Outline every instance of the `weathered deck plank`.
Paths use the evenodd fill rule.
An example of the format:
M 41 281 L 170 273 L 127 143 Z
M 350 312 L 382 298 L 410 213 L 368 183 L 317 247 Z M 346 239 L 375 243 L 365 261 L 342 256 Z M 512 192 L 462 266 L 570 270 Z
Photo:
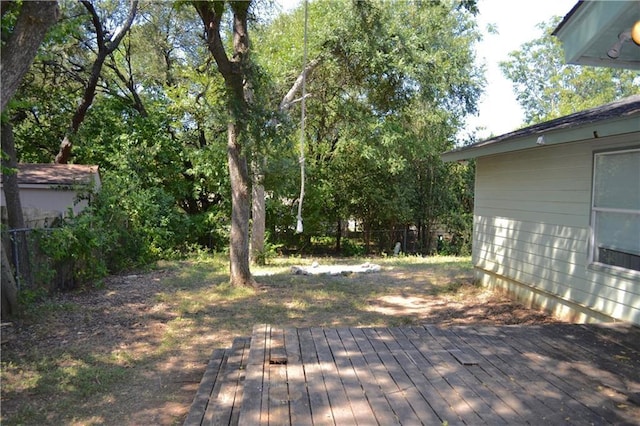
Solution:
M 475 373 L 482 378 L 484 384 L 495 392 L 498 397 L 513 410 L 524 423 L 535 424 L 543 419 L 534 413 L 548 412 L 548 407 L 535 397 L 530 394 L 531 389 L 523 387 L 521 383 L 512 380 L 516 373 L 515 369 L 508 361 L 512 355 L 498 346 L 493 346 L 479 335 L 483 333 L 469 333 L 459 334 L 459 338 L 470 345 L 481 357 L 480 370 Z
M 250 341 L 250 338 L 235 338 L 231 349 L 228 353 L 223 373 L 218 376 L 214 392 L 216 396 L 214 400 L 207 407 L 203 421 L 204 424 L 221 425 L 230 425 L 234 413 L 237 415 L 241 408 L 241 403 L 243 392 L 243 387 L 244 375 Z
M 267 395 L 268 411 L 268 425 L 277 425 L 290 424 L 289 409 L 289 393 L 287 384 L 286 357 L 286 353 L 284 347 L 284 336 L 282 328 L 272 327 L 269 330 L 267 344 L 269 351 L 268 362 L 266 368 L 268 372 L 268 379 L 267 384 L 264 388 L 263 393 Z
M 395 340 L 388 335 L 381 335 L 377 329 L 365 329 L 364 333 L 370 341 L 373 348 L 396 384 L 400 392 L 399 395 L 405 399 L 410 408 L 408 409 L 400 409 L 400 406 L 395 410 L 401 424 L 421 424 L 423 420 L 428 424 L 437 424 L 439 420 L 427 402 L 420 393 L 405 371 L 403 367 L 393 354 L 391 349 L 398 349 Z
M 504 424 L 505 422 L 501 417 L 496 415 L 489 405 L 483 400 L 479 393 L 484 393 L 485 391 L 482 386 L 474 386 L 469 384 L 472 380 L 468 371 L 464 366 L 462 366 L 450 351 L 457 349 L 446 337 L 441 329 L 431 326 L 426 326 L 425 329 L 429 335 L 423 335 L 423 339 L 429 336 L 433 339 L 432 345 L 440 345 L 442 349 L 431 353 L 430 358 L 434 364 L 436 370 L 448 383 L 455 392 L 461 399 L 461 403 L 458 404 L 458 413 L 467 424 L 478 424 L 489 423 Z
M 356 424 L 356 420 L 352 408 L 348 402 L 348 396 L 337 369 L 334 358 L 322 328 L 311 328 L 311 333 L 317 354 L 318 360 L 329 399 L 330 405 L 334 420 L 337 425 L 346 424 Z
M 609 326 L 552 324 L 539 326 L 473 326 L 444 328 L 432 325 L 396 328 L 317 328 L 285 329 L 264 325 L 255 326 L 251 339 L 236 339 L 231 349 L 213 351 L 185 425 L 327 425 L 500 424 L 640 424 L 640 328 L 629 326 Z
M 398 386 L 391 373 L 384 364 L 381 357 L 373 346 L 367 335 L 365 335 L 364 329 L 351 329 L 351 332 L 364 358 L 378 385 L 388 401 L 391 408 L 400 424 L 406 424 L 406 418 L 408 414 L 414 414 L 411 406 L 403 394 L 403 390 Z
M 209 360 L 195 397 L 190 409 L 189 413 L 184 423 L 184 426 L 197 426 L 201 425 L 208 405 L 210 401 L 215 395 L 212 396 L 213 389 L 216 383 L 217 377 L 221 370 L 225 354 L 225 349 L 215 349 Z
M 438 375 L 434 376 L 428 372 L 434 371 L 432 365 L 427 363 L 420 359 L 420 355 L 416 349 L 404 333 L 400 333 L 397 329 L 393 330 L 389 330 L 401 347 L 394 350 L 394 355 L 421 395 L 424 400 L 436 414 L 437 418 L 433 419 L 430 414 L 427 414 L 433 423 L 454 425 L 463 424 L 461 420 L 451 407 L 450 402 L 445 399 L 449 393 L 444 390 L 450 386 Z
M 297 330 L 298 339 L 301 352 L 301 360 L 306 380 L 306 385 L 313 425 L 335 425 L 328 395 L 317 354 L 310 328 Z
M 459 328 L 444 330 L 443 336 L 455 349 L 448 351 L 462 364 L 466 366 L 465 370 L 470 373 L 472 380 L 468 381 L 468 385 L 473 387 L 478 390 L 478 393 L 495 414 L 492 419 L 496 416 L 495 422 L 498 423 L 504 422 L 508 424 L 524 424 L 528 423 L 523 405 L 515 402 L 509 389 L 505 388 L 504 384 L 491 375 L 490 371 L 491 367 L 490 362 L 483 357 L 481 353 L 474 349 L 472 345 L 467 345 L 461 337 L 473 332 L 469 328 L 463 327 Z M 460 361 L 454 351 L 457 350 L 463 351 L 467 356 L 475 361 L 472 363 L 465 363 Z
M 367 396 L 357 375 L 342 341 L 336 329 L 325 329 L 325 337 L 332 353 L 337 370 L 346 392 L 348 398 L 348 402 L 351 407 L 353 413 L 357 424 L 376 424 L 376 418 L 372 406 L 367 399 Z
M 378 424 L 385 425 L 400 425 L 398 419 L 382 390 L 372 370 L 362 354 L 350 329 L 346 328 L 338 328 L 337 332 L 341 340 L 347 356 L 351 362 L 355 373 L 371 406 L 375 408 L 374 414 Z
M 523 408 L 515 404 L 515 408 L 506 402 L 510 400 L 510 392 L 502 384 L 491 377 L 485 368 L 489 367 L 489 362 L 471 345 L 466 344 L 460 336 L 475 332 L 463 326 L 450 329 L 442 329 L 438 331 L 438 339 L 445 342 L 449 348 L 448 352 L 459 362 L 457 351 L 463 351 L 469 358 L 473 359 L 475 363 L 468 363 L 458 362 L 465 367 L 461 368 L 468 374 L 462 378 L 469 388 L 474 389 L 477 395 L 489 409 L 489 412 L 480 413 L 482 418 L 489 419 L 491 423 L 515 424 L 528 422 L 517 412 Z M 436 331 L 432 328 L 431 332 Z
M 288 328 L 284 330 L 284 339 L 286 355 L 287 359 L 286 370 L 289 393 L 289 408 L 291 420 L 291 424 L 303 426 L 312 426 L 312 420 L 309 396 L 307 389 L 305 373 L 301 359 L 301 354 L 300 341 L 298 337 L 297 330 Z
M 581 374 L 574 374 L 573 364 L 574 360 L 584 359 L 584 353 L 574 346 L 570 348 L 571 354 L 557 350 L 556 345 L 561 345 L 561 339 L 555 339 L 555 344 L 549 345 L 545 338 L 540 334 L 540 327 L 533 328 L 528 339 L 511 339 L 523 358 L 523 364 L 545 379 L 547 383 L 554 387 L 558 399 L 562 405 L 561 411 L 566 414 L 565 420 L 569 423 L 584 424 L 603 424 L 612 413 L 600 406 L 601 399 L 597 397 L 592 388 L 593 381 Z M 501 331 L 507 335 L 512 335 L 518 332 L 513 328 L 505 328 Z
M 266 416 L 263 416 L 262 404 L 263 400 L 263 389 L 265 374 L 265 358 L 268 350 L 266 343 L 267 325 L 255 325 L 252 332 L 251 342 L 245 375 L 244 392 L 242 402 L 243 409 L 240 412 L 238 424 L 264 425 L 268 424 Z

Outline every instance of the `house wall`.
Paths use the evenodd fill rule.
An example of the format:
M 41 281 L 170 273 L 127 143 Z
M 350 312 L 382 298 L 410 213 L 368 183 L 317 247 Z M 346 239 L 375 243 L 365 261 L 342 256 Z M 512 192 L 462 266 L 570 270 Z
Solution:
M 550 311 L 565 319 L 580 322 L 622 320 L 640 324 L 640 273 L 599 268 L 589 264 L 590 217 L 593 151 L 618 147 L 640 146 L 640 132 L 626 135 L 552 146 L 542 146 L 522 151 L 477 158 L 476 169 L 473 256 L 477 279 L 485 286 L 504 290 L 529 305 Z

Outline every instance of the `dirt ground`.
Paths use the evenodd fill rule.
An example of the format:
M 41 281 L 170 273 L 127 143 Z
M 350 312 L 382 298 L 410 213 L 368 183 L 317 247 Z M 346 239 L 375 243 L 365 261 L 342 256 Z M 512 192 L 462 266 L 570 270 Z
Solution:
M 238 293 L 223 284 L 224 271 L 185 275 L 190 265 L 185 263 L 143 273 L 109 277 L 99 289 L 59 295 L 23 319 L 2 325 L 2 424 L 75 424 L 162 425 L 181 424 L 186 416 L 210 354 L 216 348 L 229 346 L 234 336 L 249 336 L 253 323 L 270 323 L 285 326 L 371 326 L 433 323 L 443 326 L 469 324 L 535 324 L 555 322 L 554 318 L 512 302 L 507 297 L 473 286 L 470 268 L 454 265 L 383 265 L 382 271 L 361 276 L 345 275 L 334 277 L 300 277 L 287 273 L 267 273 L 258 279 L 262 284 L 259 289 Z

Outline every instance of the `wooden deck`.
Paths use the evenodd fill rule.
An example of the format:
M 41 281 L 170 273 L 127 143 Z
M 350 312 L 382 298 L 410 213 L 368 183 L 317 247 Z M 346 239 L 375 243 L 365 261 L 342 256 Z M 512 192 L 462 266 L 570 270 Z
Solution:
M 627 325 L 584 325 L 554 324 L 541 326 L 459 327 L 442 328 L 435 326 L 392 328 L 283 329 L 265 325 L 255 326 L 252 337 L 236 339 L 231 349 L 214 351 L 184 425 L 425 425 L 573 424 L 577 425 L 640 424 L 640 328 Z

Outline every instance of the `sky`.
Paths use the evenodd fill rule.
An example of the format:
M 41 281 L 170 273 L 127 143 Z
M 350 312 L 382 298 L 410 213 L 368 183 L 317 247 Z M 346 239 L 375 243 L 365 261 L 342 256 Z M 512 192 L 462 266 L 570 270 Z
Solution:
M 498 64 L 508 59 L 509 53 L 520 48 L 527 41 L 538 38 L 542 35 L 540 30 L 536 28 L 536 24 L 548 21 L 553 15 L 565 16 L 579 0 L 478 0 L 479 14 L 477 18 L 478 26 L 484 35 L 482 42 L 477 45 L 477 59 L 486 65 L 486 73 L 487 85 L 484 93 L 479 102 L 479 116 L 469 117 L 465 134 L 475 129 L 478 140 L 485 139 L 492 135 L 500 135 L 521 128 L 524 121 L 524 114 L 517 101 L 510 81 L 503 76 Z M 287 10 L 300 3 L 302 0 L 277 0 Z M 497 30 L 498 34 L 489 34 L 486 30 L 488 24 L 493 24 Z
M 517 50 L 527 41 L 541 37 L 543 33 L 535 26 L 539 23 L 548 21 L 553 15 L 565 16 L 577 2 L 577 0 L 479 0 L 478 6 L 480 11 L 478 18 L 478 27 L 483 31 L 484 39 L 477 47 L 478 60 L 485 60 L 487 85 L 479 104 L 479 115 L 470 119 L 467 124 L 468 129 L 484 127 L 476 133 L 479 140 L 485 139 L 492 135 L 500 135 L 520 128 L 524 120 L 524 115 L 516 99 L 511 82 L 503 76 L 498 63 L 507 60 L 510 52 Z M 486 32 L 487 24 L 496 24 L 498 34 L 493 35 Z

